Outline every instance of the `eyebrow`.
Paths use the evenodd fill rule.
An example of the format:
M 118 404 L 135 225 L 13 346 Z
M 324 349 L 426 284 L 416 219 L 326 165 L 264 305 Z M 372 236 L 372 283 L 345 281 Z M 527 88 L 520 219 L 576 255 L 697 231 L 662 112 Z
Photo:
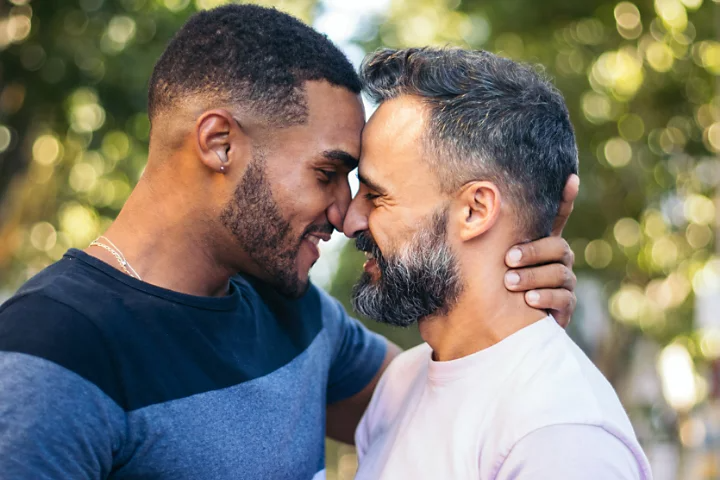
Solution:
M 347 152 L 342 150 L 331 150 L 323 152 L 323 156 L 327 159 L 333 161 L 339 162 L 343 164 L 350 170 L 357 168 L 359 161 L 358 159 Z
M 368 187 L 372 190 L 384 195 L 388 192 L 385 189 L 366 177 L 358 171 L 357 176 L 360 182 Z

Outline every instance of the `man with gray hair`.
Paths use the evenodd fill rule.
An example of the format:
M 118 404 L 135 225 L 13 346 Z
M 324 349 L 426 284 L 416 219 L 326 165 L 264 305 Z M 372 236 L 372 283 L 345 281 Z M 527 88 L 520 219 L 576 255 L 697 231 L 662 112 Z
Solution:
M 416 48 L 398 51 L 382 50 L 366 59 L 361 71 L 367 93 L 380 105 L 365 128 L 359 170 L 361 188 L 345 217 L 344 230 L 369 257 L 354 293 L 355 309 L 379 321 L 405 327 L 417 323 L 425 343 L 398 356 L 385 372 L 355 435 L 360 457 L 358 479 L 579 479 L 651 479 L 651 470 L 613 387 L 548 314 L 528 307 L 522 294 L 508 291 L 502 285 L 506 275 L 505 252 L 509 246 L 550 236 L 567 179 L 578 172 L 577 149 L 573 130 L 562 95 L 534 69 L 486 52 L 455 49 Z

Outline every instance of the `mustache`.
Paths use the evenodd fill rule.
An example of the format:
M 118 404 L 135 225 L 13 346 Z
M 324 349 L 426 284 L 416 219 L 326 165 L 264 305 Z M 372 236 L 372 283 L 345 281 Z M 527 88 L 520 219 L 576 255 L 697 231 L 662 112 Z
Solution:
M 368 252 L 372 254 L 378 262 L 383 256 L 377 244 L 368 230 L 362 232 L 357 236 L 355 241 L 356 247 L 359 251 Z
M 311 225 L 306 228 L 302 236 L 304 237 L 310 234 L 316 233 L 325 234 L 331 235 L 336 229 L 329 222 L 321 225 Z

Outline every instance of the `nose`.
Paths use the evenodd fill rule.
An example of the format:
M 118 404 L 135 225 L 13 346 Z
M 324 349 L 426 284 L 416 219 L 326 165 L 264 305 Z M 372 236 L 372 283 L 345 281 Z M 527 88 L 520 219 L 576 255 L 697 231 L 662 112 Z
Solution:
M 347 179 L 339 185 L 335 194 L 335 199 L 332 205 L 327 209 L 327 216 L 330 223 L 334 226 L 336 230 L 341 231 L 343 230 L 344 219 L 345 219 L 351 199 L 351 192 L 348 180 Z
M 343 231 L 346 236 L 350 238 L 354 238 L 361 232 L 368 230 L 368 217 L 369 211 L 360 195 L 357 195 L 351 202 L 344 220 Z

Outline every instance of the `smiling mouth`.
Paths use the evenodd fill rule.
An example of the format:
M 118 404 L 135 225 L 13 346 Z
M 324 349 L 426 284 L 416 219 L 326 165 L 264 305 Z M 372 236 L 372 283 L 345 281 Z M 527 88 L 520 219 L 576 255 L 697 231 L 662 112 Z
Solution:
M 318 246 L 320 241 L 326 242 L 330 240 L 332 234 L 326 233 L 314 232 L 312 233 L 308 233 L 304 235 L 303 240 L 306 240 L 312 243 L 313 245 Z

